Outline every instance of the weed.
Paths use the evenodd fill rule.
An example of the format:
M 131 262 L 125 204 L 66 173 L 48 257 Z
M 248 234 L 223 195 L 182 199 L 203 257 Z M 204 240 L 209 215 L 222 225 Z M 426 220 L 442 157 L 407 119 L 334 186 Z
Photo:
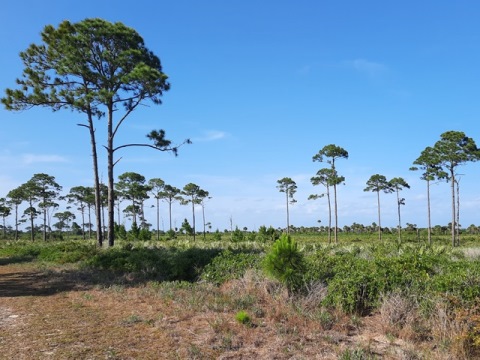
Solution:
M 377 357 L 369 351 L 359 348 L 361 349 L 357 349 L 351 350 L 352 349 L 347 349 L 343 351 L 339 358 L 339 360 L 373 360 L 377 359 Z
M 133 314 L 121 321 L 122 324 L 127 326 L 132 325 L 143 322 L 143 320 L 140 316 Z
M 324 310 L 320 310 L 319 314 L 318 315 L 318 319 L 322 328 L 325 330 L 329 330 L 333 327 L 334 323 L 334 320 L 332 315 L 328 311 Z
M 203 358 L 202 350 L 196 345 L 195 344 L 191 344 L 188 348 L 188 358 L 194 360 Z
M 233 338 L 233 334 L 230 332 L 228 332 L 221 337 L 221 343 L 220 348 L 225 351 L 235 350 L 234 349 Z
M 361 327 L 362 323 L 362 318 L 359 316 L 355 314 L 353 314 L 350 318 L 350 322 L 353 327 L 358 330 Z
M 235 319 L 240 323 L 246 325 L 251 325 L 252 322 L 250 317 L 248 313 L 242 310 L 236 313 Z
M 254 305 L 254 304 L 257 300 L 254 295 L 248 294 L 244 294 L 246 295 L 240 296 L 238 297 L 233 299 L 233 305 L 236 309 L 247 308 L 248 308 Z
M 82 296 L 82 298 L 88 301 L 94 300 L 92 299 L 94 298 L 92 294 L 87 293 L 83 293 Z

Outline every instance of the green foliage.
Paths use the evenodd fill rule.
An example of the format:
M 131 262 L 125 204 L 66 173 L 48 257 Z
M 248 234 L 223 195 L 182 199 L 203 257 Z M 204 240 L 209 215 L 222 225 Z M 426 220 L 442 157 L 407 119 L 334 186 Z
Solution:
M 248 313 L 242 310 L 236 314 L 235 319 L 240 323 L 246 325 L 251 325 L 251 319 Z
M 473 303 L 480 298 L 480 266 L 477 261 L 473 262 L 462 260 L 464 261 L 449 262 L 444 264 L 437 275 L 431 279 L 430 284 L 429 284 L 432 291 L 436 293 L 450 294 L 456 296 L 464 302 Z
M 347 349 L 343 351 L 339 358 L 341 360 L 374 360 L 378 358 L 375 355 L 370 353 L 370 351 L 368 351 L 358 348 L 360 349 Z
M 70 241 L 66 242 L 62 242 L 56 243 L 50 246 L 43 247 L 41 251 L 38 256 L 39 260 L 63 264 L 66 263 L 74 263 L 84 261 L 97 254 L 98 250 L 95 245 L 89 244 L 82 244 L 77 242 Z
M 220 250 L 218 249 L 203 249 L 194 247 L 187 249 L 169 249 L 170 257 L 170 271 L 173 279 L 178 280 L 194 281 L 199 278 L 205 266 L 211 262 L 213 258 L 219 254 Z
M 192 281 L 201 280 L 216 284 L 221 284 L 232 279 L 242 278 L 249 269 L 258 270 L 262 269 L 285 285 L 290 292 L 304 290 L 303 284 L 321 283 L 327 290 L 320 301 L 326 312 L 320 320 L 326 328 L 330 322 L 327 312 L 334 308 L 350 313 L 365 315 L 377 309 L 382 295 L 394 292 L 406 293 L 419 301 L 424 313 L 428 313 L 428 299 L 444 298 L 459 309 L 474 306 L 480 297 L 480 261 L 460 256 L 458 251 L 453 251 L 447 246 L 429 246 L 410 243 L 400 244 L 396 243 L 343 245 L 309 244 L 300 252 L 297 244 L 285 233 L 263 256 L 261 244 L 241 243 L 237 245 L 225 240 L 224 246 L 234 246 L 238 249 L 222 249 L 220 244 L 214 244 L 220 248 L 209 248 L 209 243 L 195 243 L 195 248 L 182 239 L 175 242 L 176 246 L 148 246 L 138 241 L 124 242 L 122 247 L 102 249 L 87 241 L 32 242 L 28 241 L 0 242 L 0 260 L 4 263 L 39 261 L 54 263 L 79 263 L 94 270 L 110 271 L 119 275 L 132 274 L 136 278 L 154 279 L 160 281 Z M 250 308 L 244 302 L 235 309 Z
M 257 239 L 262 242 L 273 241 L 274 241 L 279 238 L 279 237 L 275 229 L 271 226 L 268 228 L 263 225 L 259 227 L 258 232 Z
M 185 232 L 185 234 L 189 235 L 193 235 L 194 233 L 194 231 L 192 227 L 186 218 L 185 218 L 181 226 L 181 230 Z
M 80 243 L 72 241 L 65 242 L 60 240 L 59 242 L 49 243 L 40 242 L 38 243 L 25 243 L 21 242 L 9 244 L 5 243 L 0 249 L 0 257 L 6 257 L 14 260 L 15 261 L 30 261 L 35 260 L 55 263 L 59 264 L 74 263 L 86 260 L 96 255 L 98 250 L 94 245 L 87 243 Z
M 0 249 L 0 257 L 13 258 L 18 260 L 27 261 L 32 260 L 37 258 L 41 251 L 41 246 L 37 243 L 25 242 L 20 242 L 10 243 L 8 242 L 2 243 Z
M 204 267 L 201 277 L 204 280 L 218 284 L 221 284 L 229 280 L 241 278 L 248 269 L 258 269 L 260 264 L 261 258 L 260 254 L 253 252 L 245 252 L 225 250 L 217 256 L 208 264 Z
M 128 239 L 131 240 L 137 240 L 139 239 L 140 229 L 137 224 L 136 222 L 133 222 L 130 230 L 128 233 Z
M 214 233 L 213 236 L 213 240 L 216 241 L 221 241 L 222 239 L 221 233 L 218 228 Z
M 152 232 L 148 229 L 147 228 L 143 228 L 139 231 L 138 238 L 138 239 L 142 241 L 146 241 L 151 240 L 152 236 Z
M 325 299 L 325 304 L 341 308 L 344 311 L 351 313 L 359 313 L 364 314 L 374 308 L 384 287 L 383 279 L 379 278 L 377 273 L 375 264 L 367 260 L 363 259 L 352 260 L 354 258 L 348 258 L 348 260 L 337 265 L 335 269 L 335 275 L 328 283 L 328 293 Z
M 219 249 L 208 249 L 192 248 L 184 249 L 171 247 L 171 248 L 156 247 L 154 248 L 141 248 L 126 247 L 124 248 L 112 248 L 99 253 L 95 256 L 85 262 L 86 266 L 103 270 L 107 270 L 122 273 L 130 273 L 147 278 L 151 279 L 173 281 L 173 280 L 186 281 L 194 281 L 198 279 L 204 267 L 219 253 Z
M 115 224 L 114 231 L 115 231 L 115 235 L 118 239 L 122 239 L 123 240 L 127 239 L 127 232 L 124 225 L 120 224 Z
M 298 289 L 302 286 L 305 269 L 305 265 L 303 255 L 299 250 L 296 242 L 288 234 L 284 234 L 274 243 L 264 260 L 264 270 L 287 287 L 290 292 Z
M 245 236 L 243 232 L 237 226 L 233 232 L 232 235 L 232 241 L 235 242 L 241 242 L 245 240 Z
M 378 306 L 381 293 L 390 293 L 395 290 L 407 290 L 411 293 L 417 293 L 421 298 L 438 296 L 448 294 L 457 298 L 464 302 L 471 302 L 480 295 L 480 263 L 460 259 L 450 251 L 446 251 L 444 247 L 433 247 L 421 245 L 401 245 L 397 244 L 383 245 L 377 244 L 361 248 L 355 247 L 326 247 L 308 255 L 305 260 L 307 269 L 305 279 L 308 282 L 321 280 L 328 286 L 328 292 L 324 300 L 324 305 L 338 308 L 349 313 L 368 314 Z
M 176 232 L 172 229 L 171 229 L 166 232 L 166 236 L 167 240 L 172 240 L 176 238 L 177 236 Z

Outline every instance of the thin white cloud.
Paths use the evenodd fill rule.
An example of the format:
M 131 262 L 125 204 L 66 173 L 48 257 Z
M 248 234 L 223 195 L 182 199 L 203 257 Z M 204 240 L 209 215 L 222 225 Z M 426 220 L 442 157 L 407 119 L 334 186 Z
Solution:
M 193 139 L 194 143 L 195 141 L 202 142 L 219 140 L 225 138 L 228 134 L 222 131 L 212 130 L 207 130 L 209 131 L 204 131 L 203 136 L 195 138 Z
M 300 74 L 303 75 L 307 75 L 311 72 L 312 66 L 310 65 L 305 65 L 301 67 L 296 71 Z
M 59 155 L 47 155 L 29 154 L 26 154 L 22 155 L 22 162 L 27 165 L 31 164 L 40 163 L 63 163 L 68 162 L 66 158 Z
M 345 63 L 357 71 L 373 77 L 382 75 L 388 71 L 388 67 L 381 63 L 371 61 L 364 59 L 357 59 L 349 61 Z

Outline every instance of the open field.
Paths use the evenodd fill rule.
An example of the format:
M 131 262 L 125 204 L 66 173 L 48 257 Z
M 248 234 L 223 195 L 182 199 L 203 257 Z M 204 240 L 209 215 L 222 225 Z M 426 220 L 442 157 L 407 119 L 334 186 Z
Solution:
M 3 243 L 0 248 L 0 358 L 11 359 L 352 359 L 474 359 L 479 355 L 480 335 L 480 308 L 478 298 L 480 291 L 479 240 L 473 237 L 464 240 L 466 245 L 452 251 L 448 245 L 448 237 L 431 247 L 416 243 L 380 245 L 372 238 L 343 239 L 340 245 L 329 245 L 314 236 L 296 236 L 305 265 L 302 271 L 302 287 L 290 292 L 283 283 L 268 276 L 263 269 L 263 259 L 272 247 L 272 242 L 229 242 L 226 235 L 221 241 L 181 239 L 157 242 L 120 242 L 112 249 L 98 249 L 89 241 L 35 242 Z

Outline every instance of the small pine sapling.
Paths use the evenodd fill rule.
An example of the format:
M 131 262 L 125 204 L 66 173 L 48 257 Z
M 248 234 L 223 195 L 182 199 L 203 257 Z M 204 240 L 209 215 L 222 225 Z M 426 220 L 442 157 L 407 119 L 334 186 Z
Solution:
M 305 265 L 303 255 L 300 251 L 296 242 L 287 234 L 282 234 L 280 238 L 274 243 L 271 249 L 264 259 L 264 268 L 267 274 L 273 277 L 285 285 L 290 293 L 294 292 L 300 288 L 303 282 L 303 277 L 305 270 Z

